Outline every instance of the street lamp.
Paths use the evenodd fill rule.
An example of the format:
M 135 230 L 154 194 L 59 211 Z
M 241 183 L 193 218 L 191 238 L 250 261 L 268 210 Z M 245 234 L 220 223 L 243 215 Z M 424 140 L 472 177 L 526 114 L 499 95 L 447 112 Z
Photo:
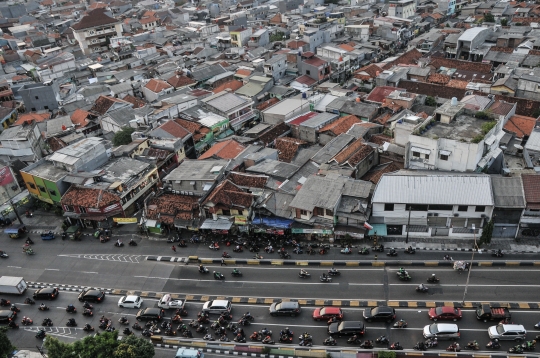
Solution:
M 474 249 L 473 247 L 471 262 L 468 269 L 467 281 L 466 282 L 462 303 L 463 304 L 465 303 L 465 299 L 467 292 L 470 278 L 471 268 L 472 270 L 472 265 L 474 258 L 475 250 L 477 250 L 477 246 L 475 230 L 475 224 L 472 224 L 473 235 L 474 239 Z

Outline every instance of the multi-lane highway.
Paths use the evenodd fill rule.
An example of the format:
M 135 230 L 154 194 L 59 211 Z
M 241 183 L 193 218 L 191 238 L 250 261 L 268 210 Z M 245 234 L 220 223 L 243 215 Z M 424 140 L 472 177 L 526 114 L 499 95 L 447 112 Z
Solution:
M 75 242 L 57 240 L 50 242 L 36 242 L 34 257 L 21 254 L 22 241 L 4 239 L 2 246 L 11 256 L 3 262 L 2 275 L 23 276 L 29 281 L 54 284 L 101 287 L 128 290 L 175 293 L 188 295 L 239 296 L 254 298 L 321 299 L 335 300 L 452 302 L 462 300 L 468 273 L 459 273 L 448 267 L 405 266 L 413 278 L 410 282 L 399 281 L 396 274 L 397 266 L 385 267 L 339 267 L 341 274 L 331 283 L 320 283 L 319 276 L 329 268 L 307 266 L 312 278 L 303 280 L 298 277 L 299 266 L 251 266 L 239 267 L 244 276 L 235 278 L 230 275 L 231 266 L 209 265 L 210 270 L 220 271 L 227 276 L 224 282 L 216 281 L 209 275 L 198 274 L 196 264 L 187 265 L 168 262 L 145 261 L 147 255 L 217 257 L 221 252 L 210 251 L 206 246 L 191 245 L 185 249 L 178 248 L 174 255 L 168 243 L 137 239 L 139 246 L 118 248 L 91 239 Z M 537 302 L 539 266 L 473 267 L 465 301 L 486 301 Z M 267 327 L 275 332 L 287 326 L 296 332 L 308 331 L 314 335 L 316 345 L 320 345 L 326 336 L 326 326 L 311 319 L 312 307 L 304 307 L 299 317 L 271 318 L 266 305 L 235 304 L 233 310 L 235 319 L 248 310 L 255 316 L 255 323 L 248 331 Z M 374 339 L 384 334 L 410 348 L 420 339 L 423 326 L 430 323 L 427 317 L 427 309 L 399 308 L 397 315 L 410 323 L 408 329 L 398 330 L 382 323 L 367 324 L 367 339 Z M 56 324 L 50 333 L 66 340 L 78 339 L 87 335 L 82 330 L 64 327 L 69 316 L 64 307 L 71 302 L 80 307 L 76 299 L 78 292 L 62 291 L 58 300 L 49 303 L 52 308 L 48 313 L 39 312 L 36 306 L 20 306 L 22 310 L 19 316 L 28 315 L 38 324 L 47 316 Z M 490 324 L 476 321 L 472 310 L 464 309 L 464 319 L 459 324 L 462 334 L 462 342 L 475 339 L 484 345 L 488 341 L 487 328 Z M 101 314 L 117 319 L 124 314 L 132 321 L 137 310 L 117 308 L 118 296 L 110 295 L 103 304 L 96 305 L 94 320 L 86 319 L 78 313 L 76 317 L 80 327 L 85 321 L 95 325 Z M 333 248 L 329 255 L 293 255 L 293 259 L 326 260 L 374 260 L 374 255 L 341 255 L 338 248 Z M 533 325 L 540 320 L 540 312 L 512 310 L 513 321 L 524 325 L 530 330 L 529 339 L 534 338 Z M 435 251 L 420 251 L 415 255 L 400 254 L 392 260 L 439 260 L 447 252 Z M 10 337 L 18 347 L 34 347 L 36 339 L 21 326 L 22 330 L 10 332 Z M 440 277 L 440 284 L 430 286 L 430 292 L 426 294 L 416 293 L 415 287 L 433 273 Z M 484 254 L 475 254 L 475 260 L 532 260 L 535 256 L 512 254 L 500 259 Z M 362 308 L 345 307 L 345 319 L 361 319 Z M 189 320 L 200 310 L 203 302 L 188 302 Z M 470 259 L 471 253 L 450 252 L 454 259 Z M 254 254 L 247 252 L 237 254 L 226 248 L 235 258 L 251 258 Z M 154 306 L 157 300 L 145 299 L 145 306 Z M 24 298 L 3 296 L 21 304 Z M 379 253 L 379 260 L 391 259 Z M 339 339 L 340 345 L 346 345 L 344 339 Z M 502 347 L 509 347 L 511 343 L 505 343 Z

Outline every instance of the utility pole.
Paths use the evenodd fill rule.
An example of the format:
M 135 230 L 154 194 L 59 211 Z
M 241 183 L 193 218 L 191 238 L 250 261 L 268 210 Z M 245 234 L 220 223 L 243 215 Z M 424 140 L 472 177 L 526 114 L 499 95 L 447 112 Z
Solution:
M 408 243 L 409 235 L 410 221 L 411 215 L 411 211 L 412 207 L 410 204 L 409 209 L 408 219 L 407 228 L 406 239 L 406 243 Z
M 25 225 L 24 224 L 19 215 L 17 211 L 17 209 L 14 204 L 11 198 L 10 197 L 9 201 L 12 208 L 15 214 L 21 225 Z
M 469 268 L 468 269 L 467 281 L 466 282 L 462 303 L 463 305 L 465 302 L 465 298 L 467 293 L 472 265 L 474 258 L 474 254 L 478 247 L 477 244 L 476 239 L 475 226 L 476 225 L 472 224 L 473 235 L 474 239 L 474 248 L 472 252 L 472 256 Z

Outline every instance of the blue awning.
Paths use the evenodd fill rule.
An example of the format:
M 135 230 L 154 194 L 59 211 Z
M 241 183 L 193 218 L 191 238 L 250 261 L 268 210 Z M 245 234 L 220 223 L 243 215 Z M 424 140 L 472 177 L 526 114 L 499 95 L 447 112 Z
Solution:
M 293 220 L 278 217 L 256 216 L 252 221 L 252 225 L 265 225 L 269 227 L 279 228 L 286 229 L 290 228 L 292 223 L 293 223 Z
M 369 231 L 368 235 L 374 236 L 372 235 L 383 236 L 387 236 L 387 225 L 385 224 L 372 224 L 370 225 L 374 228 L 370 230 Z

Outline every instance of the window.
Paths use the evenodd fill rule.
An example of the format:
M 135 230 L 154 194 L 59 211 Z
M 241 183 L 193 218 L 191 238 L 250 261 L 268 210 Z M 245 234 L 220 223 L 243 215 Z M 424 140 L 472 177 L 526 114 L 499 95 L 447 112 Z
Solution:
M 406 204 L 406 210 L 417 211 L 427 211 L 428 209 L 428 205 L 420 204 Z
M 451 205 L 429 205 L 429 210 L 436 210 L 447 211 L 451 211 L 453 210 L 453 206 Z
M 65 205 L 64 206 L 64 211 L 69 212 L 73 212 L 74 210 L 73 206 Z
M 38 100 L 40 98 L 37 96 L 35 96 L 35 99 Z
M 46 189 L 44 187 L 40 186 L 38 186 L 39 190 L 40 191 L 44 193 L 46 193 Z
M 468 206 L 458 206 L 458 212 L 467 212 L 468 208 Z
M 391 204 L 388 203 L 384 204 L 384 211 L 394 211 L 394 204 Z
M 425 158 L 426 160 L 429 159 L 429 154 L 425 154 Z
M 222 215 L 229 216 L 231 215 L 231 211 L 227 209 L 222 209 Z
M 300 210 L 300 214 L 306 216 L 307 215 L 307 211 L 305 210 Z
M 310 75 L 310 70 L 306 70 L 306 74 L 309 75 Z
M 31 188 L 35 190 L 36 189 L 37 189 L 35 185 L 35 184 L 29 182 L 25 183 Z
M 56 191 L 52 190 L 49 190 L 49 194 L 52 196 L 57 196 L 57 195 Z
M 420 157 L 420 153 L 415 151 L 412 152 L 413 157 L 419 158 Z
M 87 212 L 85 207 L 79 206 L 79 211 L 82 213 L 86 213 Z
M 440 157 L 441 160 L 447 161 L 449 157 L 450 156 L 446 155 L 441 154 Z
M 47 110 L 50 108 L 48 106 L 44 106 L 44 109 Z
M 485 206 L 476 206 L 475 208 L 475 212 L 485 212 Z
M 326 216 L 333 216 L 333 211 L 328 209 L 326 209 Z

